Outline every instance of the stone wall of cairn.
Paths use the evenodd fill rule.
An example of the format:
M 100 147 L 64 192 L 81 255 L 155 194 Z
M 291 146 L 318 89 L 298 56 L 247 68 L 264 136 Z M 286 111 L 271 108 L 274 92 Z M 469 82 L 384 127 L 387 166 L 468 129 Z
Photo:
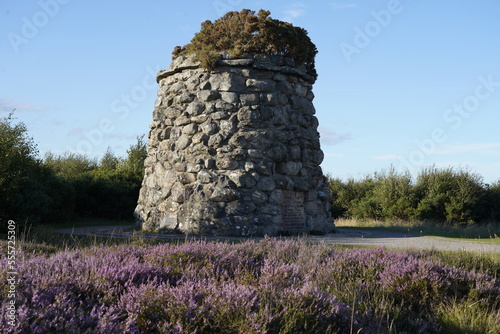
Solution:
M 157 79 L 159 86 L 148 143 L 148 156 L 145 162 L 145 174 L 135 215 L 144 230 L 167 232 L 182 232 L 188 234 L 245 236 L 332 232 L 334 225 L 330 213 L 330 197 L 326 180 L 319 165 L 323 159 L 317 130 L 318 121 L 314 114 L 312 86 L 314 78 L 306 73 L 305 66 L 295 66 L 293 59 L 256 55 L 241 59 L 223 58 L 212 71 L 203 69 L 190 57 L 179 57 L 172 62 L 168 70 L 159 72 Z

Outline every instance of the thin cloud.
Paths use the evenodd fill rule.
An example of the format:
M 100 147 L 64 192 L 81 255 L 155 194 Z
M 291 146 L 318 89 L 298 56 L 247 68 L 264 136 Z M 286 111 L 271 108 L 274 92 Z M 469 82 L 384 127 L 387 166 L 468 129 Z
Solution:
M 342 153 L 332 153 L 324 152 L 324 156 L 327 157 L 333 157 L 338 158 L 345 157 L 346 155 Z
M 124 133 L 111 133 L 109 134 L 105 134 L 104 137 L 106 139 L 113 139 L 126 140 L 130 140 L 138 138 L 136 134 Z
M 478 153 L 484 155 L 500 155 L 500 143 L 479 143 L 477 144 L 451 145 L 443 145 L 434 151 L 435 154 L 448 154 L 469 153 Z
M 320 134 L 321 143 L 325 145 L 335 145 L 347 140 L 349 140 L 353 137 L 349 133 L 339 134 L 335 131 L 331 129 L 324 127 L 319 126 L 318 130 Z
M 435 167 L 439 169 L 444 169 L 452 167 L 456 170 L 467 170 L 482 177 L 484 182 L 490 184 L 493 182 L 500 182 L 500 162 L 497 161 L 493 162 L 464 161 L 464 160 L 456 161 L 458 160 L 448 160 L 445 161 L 428 164 L 423 165 L 422 167 Z
M 15 110 L 15 111 L 30 112 L 40 112 L 50 110 L 55 110 L 55 108 L 51 108 L 46 106 L 37 105 L 24 103 L 11 101 L 10 99 L 2 98 L 0 98 L 0 112 L 7 112 L 9 113 Z
M 378 160 L 392 160 L 397 159 L 400 157 L 397 155 L 392 154 L 388 154 L 386 155 L 382 155 L 374 156 L 371 158 Z
M 305 4 L 303 3 L 296 3 L 289 6 L 289 8 L 284 11 L 286 15 L 282 20 L 287 22 L 292 23 L 293 20 L 305 14 Z
M 61 126 L 65 124 L 66 123 L 60 120 L 52 120 L 51 125 L 56 127 Z
M 107 140 L 113 139 L 124 140 L 130 140 L 135 139 L 137 138 L 137 134 L 128 133 L 120 132 L 114 132 L 110 133 L 100 133 L 100 139 L 102 140 L 106 139 Z M 72 129 L 66 133 L 66 136 L 69 137 L 85 138 L 88 136 L 92 136 L 92 131 L 93 131 L 97 128 L 89 128 L 85 129 L 81 128 L 74 128 Z
M 74 136 L 82 136 L 84 131 L 84 129 L 82 128 L 72 128 L 74 129 L 69 130 L 66 135 L 69 137 Z
M 330 5 L 334 10 L 338 10 L 350 8 L 353 8 L 357 6 L 356 4 L 348 3 L 341 3 L 333 2 L 335 3 L 331 3 Z

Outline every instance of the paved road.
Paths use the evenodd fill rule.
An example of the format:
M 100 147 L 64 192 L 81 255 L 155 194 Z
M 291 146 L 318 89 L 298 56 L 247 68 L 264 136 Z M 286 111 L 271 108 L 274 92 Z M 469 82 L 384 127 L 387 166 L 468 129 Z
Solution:
M 454 239 L 448 238 L 427 236 L 409 235 L 403 233 L 391 232 L 376 230 L 364 230 L 344 228 L 337 228 L 341 232 L 324 242 L 352 245 L 366 245 L 379 247 L 383 246 L 391 248 L 416 249 L 431 249 L 453 251 L 472 251 L 477 252 L 500 253 L 500 244 L 496 244 L 488 241 L 478 241 Z
M 487 253 L 500 253 L 500 245 L 485 241 L 475 241 L 424 236 L 410 235 L 403 233 L 369 229 L 356 229 L 339 227 L 338 233 L 328 234 L 320 236 L 307 236 L 303 237 L 306 241 L 318 243 L 322 243 L 346 245 L 357 245 L 394 248 L 411 249 L 430 249 L 456 251 L 469 251 Z M 195 239 L 217 240 L 224 241 L 241 241 L 243 238 L 233 237 L 187 237 L 182 234 L 168 234 L 150 233 L 138 231 L 134 231 L 134 226 L 128 225 L 122 226 L 112 226 L 82 227 L 56 230 L 56 232 L 83 235 L 123 238 L 127 238 L 137 235 L 146 238 L 154 238 L 160 240 L 176 240 Z M 263 238 L 255 237 L 254 240 L 260 240 Z M 298 238 L 296 237 L 282 237 L 285 238 Z

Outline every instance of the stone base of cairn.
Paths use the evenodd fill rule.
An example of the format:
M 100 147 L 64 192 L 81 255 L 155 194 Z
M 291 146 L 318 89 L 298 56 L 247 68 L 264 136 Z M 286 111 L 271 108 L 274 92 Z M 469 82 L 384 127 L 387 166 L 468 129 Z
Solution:
M 180 232 L 188 234 L 242 236 L 314 233 L 329 233 L 335 228 L 330 212 L 330 196 L 327 182 L 320 167 L 323 157 L 319 142 L 318 121 L 314 114 L 312 86 L 314 78 L 306 73 L 305 66 L 295 66 L 293 59 L 275 56 L 255 55 L 233 60 L 226 55 L 212 71 L 204 69 L 191 57 L 179 57 L 172 62 L 168 70 L 159 72 L 157 79 L 160 86 L 154 110 L 148 145 L 148 156 L 145 162 L 145 174 L 135 215 L 144 230 L 163 232 Z

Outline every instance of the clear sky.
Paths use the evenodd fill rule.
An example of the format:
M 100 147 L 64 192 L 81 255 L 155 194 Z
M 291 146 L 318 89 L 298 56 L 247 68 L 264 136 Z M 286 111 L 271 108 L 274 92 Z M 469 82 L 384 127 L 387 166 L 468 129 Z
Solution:
M 174 46 L 187 44 L 205 19 L 215 20 L 227 11 L 247 8 L 257 11 L 262 8 L 270 11 L 273 18 L 284 20 L 306 29 L 319 51 L 315 62 L 319 77 L 314 86 L 315 104 L 320 125 L 321 142 L 325 157 L 322 170 L 337 178 L 357 178 L 394 166 L 399 172 L 408 169 L 414 174 L 426 166 L 468 168 L 482 175 L 487 183 L 500 179 L 500 2 L 496 0 L 398 0 L 269 1 L 231 0 L 182 1 L 151 0 L 139 1 L 54 0 L 1 0 L 0 5 L 0 114 L 5 117 L 14 107 L 17 119 L 25 123 L 38 146 L 41 156 L 50 151 L 59 154 L 69 150 L 100 158 L 109 146 L 118 155 L 123 155 L 138 135 L 147 134 L 157 90 L 155 73 L 168 67 Z

